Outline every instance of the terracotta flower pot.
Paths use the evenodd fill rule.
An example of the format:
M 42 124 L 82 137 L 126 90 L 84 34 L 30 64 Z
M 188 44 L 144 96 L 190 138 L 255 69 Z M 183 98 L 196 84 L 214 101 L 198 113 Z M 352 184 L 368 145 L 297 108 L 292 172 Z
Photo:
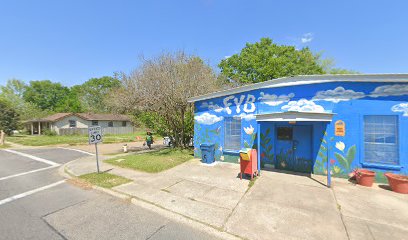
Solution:
M 390 186 L 393 191 L 399 193 L 408 194 L 408 176 L 401 175 L 390 173 L 386 173 L 384 174 L 387 178 Z
M 373 184 L 375 177 L 375 172 L 373 171 L 368 170 L 364 169 L 358 169 L 356 172 L 356 177 L 357 183 L 363 186 L 371 187 Z

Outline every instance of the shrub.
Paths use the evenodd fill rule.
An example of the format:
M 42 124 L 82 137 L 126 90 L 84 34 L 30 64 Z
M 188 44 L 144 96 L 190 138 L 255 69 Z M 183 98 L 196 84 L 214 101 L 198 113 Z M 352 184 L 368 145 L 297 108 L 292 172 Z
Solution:
M 57 134 L 57 132 L 53 130 L 47 129 L 43 131 L 43 134 L 47 136 L 56 136 Z

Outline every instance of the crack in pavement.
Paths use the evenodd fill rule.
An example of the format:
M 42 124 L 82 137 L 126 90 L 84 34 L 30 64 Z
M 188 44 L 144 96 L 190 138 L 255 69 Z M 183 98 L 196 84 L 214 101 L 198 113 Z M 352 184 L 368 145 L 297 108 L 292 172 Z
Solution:
M 149 236 L 145 239 L 148 240 L 150 239 L 162 229 L 166 226 L 166 224 L 161 226 L 159 228 Z
M 49 223 L 43 218 L 41 216 L 41 220 L 54 232 L 63 239 L 66 240 L 68 240 L 68 238 L 67 238 L 60 232 L 56 229 Z

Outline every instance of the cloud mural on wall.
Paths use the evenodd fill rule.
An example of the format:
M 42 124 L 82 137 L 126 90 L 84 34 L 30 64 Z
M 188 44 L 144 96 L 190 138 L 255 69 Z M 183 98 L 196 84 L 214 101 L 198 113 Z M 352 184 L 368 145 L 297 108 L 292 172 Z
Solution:
M 202 102 L 200 106 L 200 108 L 208 108 L 209 105 L 208 102 Z
M 352 90 L 348 89 L 347 91 L 343 86 L 339 86 L 332 90 L 321 91 L 317 92 L 315 96 L 314 95 L 313 100 L 319 100 L 330 101 L 336 103 L 340 102 L 341 101 L 348 101 L 354 99 L 362 98 L 365 97 L 365 93 L 361 92 L 356 92 Z
M 292 98 L 296 95 L 293 93 L 291 93 L 287 95 L 281 94 L 283 95 L 268 94 L 264 94 L 266 93 L 262 92 L 261 91 L 260 96 L 258 99 L 262 101 L 260 102 L 271 106 L 277 106 L 285 102 L 289 102 L 291 98 Z
M 403 116 L 404 116 L 408 117 L 408 103 L 401 103 L 396 105 L 395 105 L 390 109 L 394 112 L 403 112 Z
M 194 119 L 200 124 L 207 125 L 211 125 L 218 122 L 223 120 L 223 118 L 221 115 L 220 117 L 209 113 L 207 112 L 204 113 L 200 115 L 195 116 Z
M 200 106 L 200 108 L 208 108 L 208 110 L 212 110 L 216 112 L 222 112 L 224 109 L 218 105 L 213 103 L 214 102 L 203 102 Z
M 373 97 L 393 96 L 395 96 L 408 95 L 408 84 L 403 84 L 405 85 L 399 84 L 396 84 L 392 85 L 385 85 L 375 88 L 375 90 L 371 92 L 370 96 Z
M 297 101 L 292 101 L 288 102 L 288 104 L 281 107 L 282 110 L 290 111 L 305 112 L 314 112 L 321 113 L 325 112 L 325 108 L 319 105 L 318 105 L 312 101 L 310 101 L 305 99 L 301 99 Z
M 256 118 L 254 114 L 248 114 L 242 113 L 239 115 L 236 116 L 239 117 L 240 117 L 245 120 L 248 121 L 252 120 Z

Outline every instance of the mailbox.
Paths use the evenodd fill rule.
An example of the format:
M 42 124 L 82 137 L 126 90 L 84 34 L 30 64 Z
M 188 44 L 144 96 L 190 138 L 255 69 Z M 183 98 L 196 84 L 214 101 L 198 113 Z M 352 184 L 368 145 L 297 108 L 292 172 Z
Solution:
M 240 155 L 240 161 L 250 161 L 251 150 L 253 149 L 247 148 L 243 148 L 245 149 L 241 149 L 239 153 Z
M 250 174 L 251 176 L 252 181 L 253 177 L 259 175 L 258 168 L 257 153 L 257 149 L 252 149 L 246 148 L 241 150 L 240 151 L 240 179 L 242 179 L 242 175 L 245 174 Z
M 211 164 L 212 163 L 215 161 L 215 146 L 214 144 L 204 143 L 200 145 L 201 152 L 202 158 L 202 162 L 205 163 Z

